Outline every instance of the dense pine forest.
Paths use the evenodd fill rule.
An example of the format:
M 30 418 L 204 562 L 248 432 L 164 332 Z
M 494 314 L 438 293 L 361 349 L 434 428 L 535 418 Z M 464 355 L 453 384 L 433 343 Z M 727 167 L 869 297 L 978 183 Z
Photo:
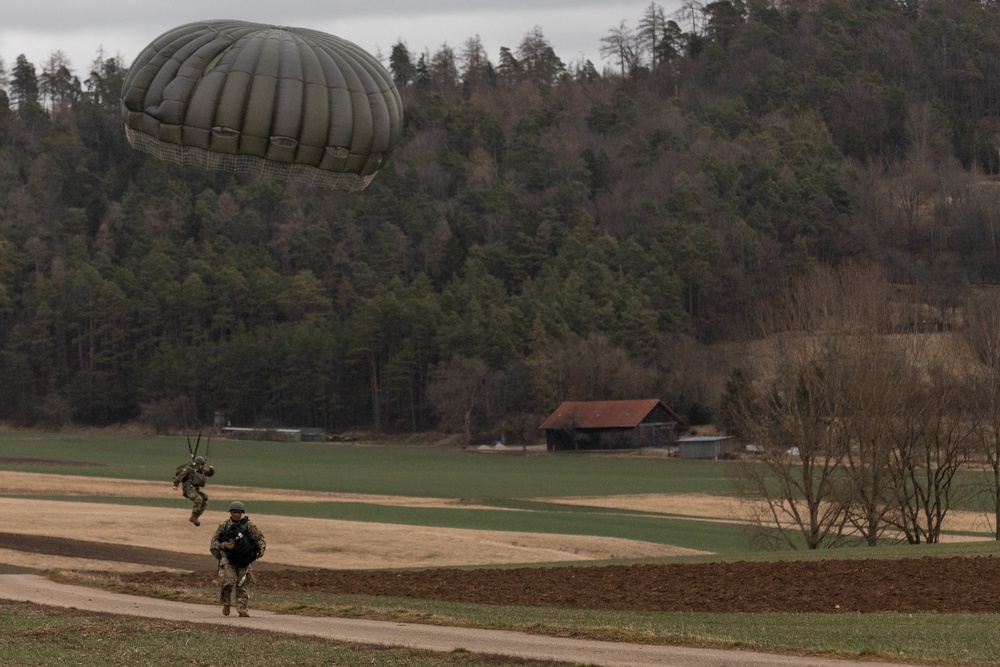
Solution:
M 562 61 L 536 26 L 518 44 L 488 55 L 475 35 L 460 47 L 413 54 L 402 41 L 383 58 L 405 102 L 404 135 L 390 162 L 363 193 L 344 193 L 171 165 L 135 151 L 125 141 L 118 99 L 127 63 L 101 53 L 79 71 L 57 51 L 46 64 L 8 53 L 0 65 L 0 385 L 0 420 L 24 426 L 106 425 L 141 420 L 160 430 L 209 421 L 218 410 L 234 425 L 321 426 L 332 432 L 448 430 L 475 439 L 532 440 L 543 417 L 564 400 L 659 397 L 696 424 L 714 418 L 730 370 L 712 351 L 741 337 L 757 305 L 816 265 L 873 264 L 939 314 L 959 305 L 971 286 L 1000 283 L 1000 153 L 1000 6 L 995 2 L 854 0 L 770 3 L 723 0 L 689 4 L 672 16 L 657 5 L 608 29 L 601 45 L 610 65 Z

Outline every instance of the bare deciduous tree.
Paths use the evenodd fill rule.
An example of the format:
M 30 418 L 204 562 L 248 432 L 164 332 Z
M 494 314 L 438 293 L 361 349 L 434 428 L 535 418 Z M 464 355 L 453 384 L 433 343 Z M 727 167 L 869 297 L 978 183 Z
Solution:
M 442 45 L 433 55 L 430 60 L 429 72 L 431 81 L 438 93 L 445 94 L 452 93 L 458 89 L 460 81 L 457 59 L 454 49 L 446 44 Z
M 649 52 L 651 65 L 655 69 L 658 63 L 659 46 L 665 32 L 667 23 L 663 7 L 652 1 L 644 11 L 637 30 L 638 43 Z
M 465 445 L 471 444 L 475 421 L 478 413 L 484 406 L 484 394 L 489 383 L 491 374 L 488 367 L 481 359 L 458 356 L 449 361 L 440 363 L 433 371 L 433 381 L 428 385 L 427 396 L 430 404 L 439 416 L 444 427 L 461 429 L 465 437 Z
M 756 355 L 756 368 L 752 369 L 752 390 L 742 392 L 731 413 L 744 437 L 763 451 L 759 458 L 740 467 L 736 486 L 747 507 L 756 511 L 758 539 L 773 545 L 777 540 L 795 548 L 803 542 L 809 550 L 840 543 L 849 520 L 844 495 L 844 471 L 850 446 L 850 432 L 843 428 L 851 404 L 845 389 L 850 383 L 845 377 L 844 327 L 849 329 L 858 315 L 849 308 L 855 288 L 851 274 L 816 269 L 807 279 L 777 295 L 771 303 L 762 305 L 758 324 L 765 353 Z
M 966 399 L 964 388 L 948 365 L 925 359 L 929 369 L 925 383 L 908 389 L 908 400 L 894 425 L 889 469 L 892 476 L 896 505 L 899 511 L 898 527 L 910 544 L 937 543 L 940 539 L 943 520 L 958 499 L 959 488 L 953 484 L 956 474 L 968 458 L 973 435 L 977 429 L 977 417 Z
M 610 58 L 619 65 L 622 77 L 631 76 L 639 66 L 641 61 L 641 37 L 627 26 L 626 21 L 621 21 L 618 27 L 609 30 L 609 34 L 601 39 L 602 44 L 600 51 L 602 56 Z
M 971 301 L 967 306 L 963 336 L 969 343 L 979 367 L 972 380 L 975 411 L 980 416 L 972 437 L 973 450 L 983 457 L 988 475 L 987 490 L 992 502 L 995 540 L 1000 541 L 1000 294 L 989 293 Z
M 479 34 L 465 41 L 458 59 L 462 65 L 461 78 L 465 86 L 475 88 L 491 84 L 494 76 L 494 70 L 487 55 Z
M 827 390 L 823 364 L 805 361 L 800 358 L 778 372 L 773 381 L 767 383 L 757 398 L 762 404 L 760 414 L 744 422 L 743 432 L 763 449 L 760 460 L 746 463 L 741 468 L 737 486 L 741 499 L 756 512 L 756 540 L 774 547 L 778 541 L 797 548 L 803 540 L 809 550 L 834 545 L 840 541 L 846 521 L 846 514 L 838 498 L 836 486 L 844 463 L 843 438 L 833 425 L 838 411 L 836 400 Z
M 655 370 L 629 356 L 623 348 L 613 345 L 604 335 L 592 334 L 585 339 L 571 338 L 565 342 L 548 346 L 544 349 L 536 351 L 528 361 L 533 370 L 535 399 L 542 411 L 549 411 L 564 400 L 600 400 L 645 398 L 654 391 L 659 378 Z

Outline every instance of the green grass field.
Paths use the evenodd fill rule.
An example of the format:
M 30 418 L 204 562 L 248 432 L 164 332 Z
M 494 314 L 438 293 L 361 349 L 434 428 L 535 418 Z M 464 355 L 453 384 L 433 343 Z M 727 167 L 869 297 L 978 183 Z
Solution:
M 547 497 L 648 493 L 702 493 L 724 495 L 729 491 L 729 463 L 604 455 L 486 454 L 425 446 L 383 443 L 333 444 L 253 443 L 214 439 L 209 460 L 218 468 L 214 483 L 291 489 L 459 499 L 495 509 L 391 507 L 362 503 L 260 502 L 254 511 L 259 513 L 436 526 L 615 536 L 715 551 L 716 555 L 657 560 L 668 562 L 716 560 L 877 558 L 995 554 L 996 543 L 929 545 L 917 548 L 905 546 L 774 553 L 749 551 L 741 528 L 730 524 L 683 520 L 661 514 L 607 511 L 544 502 Z M 894 615 L 764 614 L 637 614 L 494 607 L 352 596 L 285 597 L 261 593 L 254 604 L 288 613 L 327 614 L 516 629 L 610 639 L 667 642 L 934 664 L 1000 665 L 1000 624 L 993 614 Z M 188 457 L 186 438 L 0 432 L 0 458 L 76 462 L 72 464 L 0 463 L 2 469 L 168 482 L 174 467 Z M 82 645 L 88 652 L 108 650 L 100 664 L 164 664 L 183 651 L 189 636 L 168 624 L 152 629 L 153 642 L 147 642 L 147 630 L 121 620 L 117 642 L 73 645 L 60 640 L 93 624 L 86 616 L 51 616 L 33 611 L 29 633 L 22 608 L 0 607 L 0 665 L 72 664 Z M 418 656 L 380 651 L 354 653 L 305 640 L 289 639 L 288 651 L 305 658 L 287 664 L 367 664 L 486 665 L 474 656 Z M 120 660 L 131 642 L 146 644 L 133 663 Z M 161 505 L 171 501 L 145 498 L 118 498 L 114 502 Z M 40 637 L 53 644 L 43 658 L 30 646 Z M 276 659 L 258 664 L 285 664 Z
M 212 439 L 209 460 L 217 469 L 215 483 L 305 490 L 482 500 L 555 496 L 654 493 L 729 493 L 728 468 L 718 462 L 600 455 L 532 454 L 524 456 L 513 453 L 493 455 L 427 446 L 380 443 L 347 444 L 254 442 Z M 188 458 L 187 441 L 182 437 L 79 436 L 54 433 L 7 433 L 0 433 L 0 458 L 26 458 L 87 463 L 91 466 L 32 464 L 4 465 L 7 469 L 64 474 L 150 480 L 169 480 L 175 467 Z M 208 442 L 203 437 L 199 453 L 204 453 Z
M 249 442 L 213 439 L 208 458 L 217 470 L 206 490 L 213 499 L 212 484 L 219 484 L 286 489 L 453 499 L 497 508 L 488 510 L 397 507 L 366 503 L 257 502 L 254 513 L 442 527 L 619 537 L 722 553 L 745 551 L 748 542 L 740 526 L 677 519 L 661 514 L 607 510 L 543 502 L 546 497 L 648 493 L 707 493 L 723 495 L 728 491 L 728 468 L 719 462 L 600 455 L 488 454 L 453 449 L 384 443 L 346 444 Z M 2 465 L 6 470 L 161 481 L 169 481 L 176 466 L 188 457 L 187 440 L 179 437 L 117 437 L 32 433 L 0 433 L 0 459 L 39 461 Z M 151 498 L 103 498 L 99 501 L 173 507 L 174 501 Z M 97 500 L 80 495 L 67 500 Z M 209 444 L 202 438 L 201 451 Z

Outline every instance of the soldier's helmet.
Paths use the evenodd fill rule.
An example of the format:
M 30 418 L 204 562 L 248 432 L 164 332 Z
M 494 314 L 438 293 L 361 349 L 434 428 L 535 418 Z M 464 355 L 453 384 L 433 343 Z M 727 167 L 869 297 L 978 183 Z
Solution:
M 207 462 L 206 461 L 205 457 L 201 456 L 196 456 L 198 457 L 195 457 L 194 461 L 196 465 L 203 465 Z
M 244 511 L 245 513 L 245 508 L 243 503 L 239 501 L 235 501 L 230 504 L 229 510 L 230 512 L 235 511 Z

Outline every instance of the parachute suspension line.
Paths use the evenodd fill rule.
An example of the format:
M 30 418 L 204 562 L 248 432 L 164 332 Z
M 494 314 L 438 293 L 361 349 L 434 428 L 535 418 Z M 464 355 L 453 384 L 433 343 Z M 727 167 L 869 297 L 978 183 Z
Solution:
M 200 430 L 194 447 L 192 448 L 189 431 L 188 407 L 186 397 L 184 403 L 185 431 L 191 464 L 193 465 L 197 456 L 200 445 L 201 433 Z

